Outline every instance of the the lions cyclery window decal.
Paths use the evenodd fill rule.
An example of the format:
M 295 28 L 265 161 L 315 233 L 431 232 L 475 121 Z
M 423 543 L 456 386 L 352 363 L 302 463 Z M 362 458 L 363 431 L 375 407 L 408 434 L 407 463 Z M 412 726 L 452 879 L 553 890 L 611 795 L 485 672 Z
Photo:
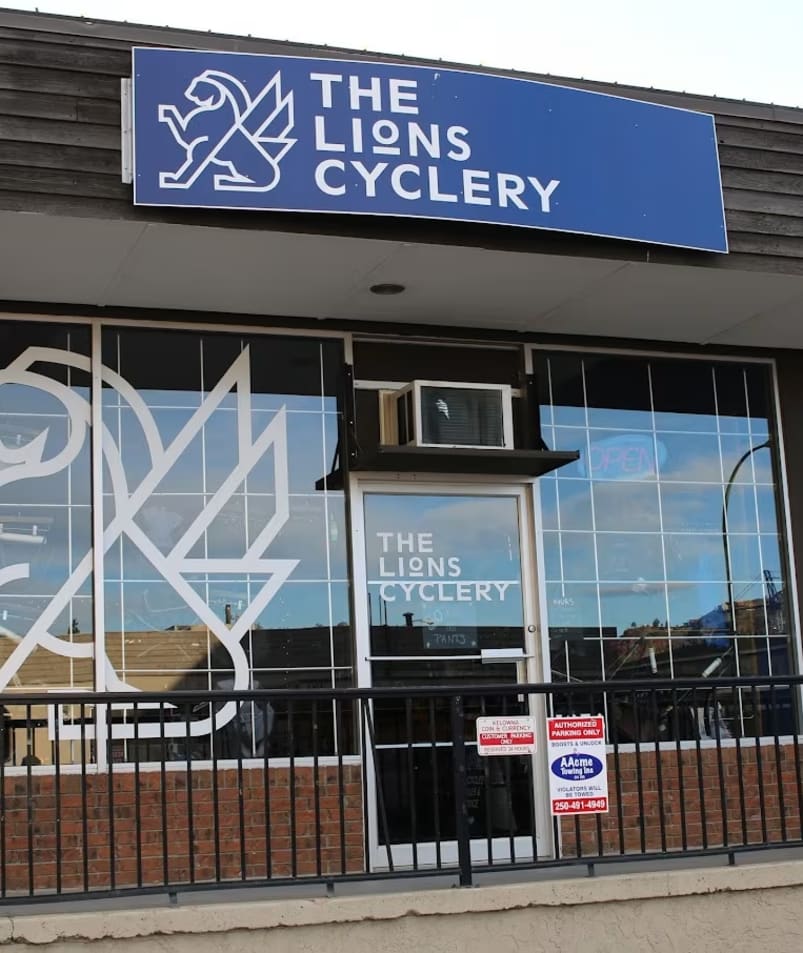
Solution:
M 198 51 L 137 48 L 133 53 L 134 196 L 136 204 L 147 205 L 406 216 L 524 226 L 724 252 L 727 248 L 714 123 L 710 115 L 543 83 L 465 71 L 370 62 Z

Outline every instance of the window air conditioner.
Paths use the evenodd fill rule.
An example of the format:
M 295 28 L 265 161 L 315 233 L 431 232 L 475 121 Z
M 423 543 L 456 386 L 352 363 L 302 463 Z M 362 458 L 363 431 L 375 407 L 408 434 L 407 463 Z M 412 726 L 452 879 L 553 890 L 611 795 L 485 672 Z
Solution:
M 423 381 L 417 380 L 396 391 L 386 392 L 382 431 L 382 443 L 423 447 L 468 448 L 513 448 L 511 388 L 506 385 Z

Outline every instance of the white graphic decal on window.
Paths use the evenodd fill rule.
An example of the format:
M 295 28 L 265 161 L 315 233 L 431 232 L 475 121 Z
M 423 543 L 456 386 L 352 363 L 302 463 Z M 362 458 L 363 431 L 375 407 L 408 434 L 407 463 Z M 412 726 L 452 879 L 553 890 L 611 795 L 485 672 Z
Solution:
M 111 368 L 102 366 L 103 388 L 113 388 L 136 417 L 147 447 L 146 473 L 130 487 L 119 447 L 105 424 L 102 436 L 103 460 L 109 483 L 103 492 L 112 496 L 113 511 L 103 533 L 104 554 L 124 537 L 133 544 L 230 655 L 234 691 L 249 688 L 249 662 L 241 641 L 299 563 L 299 559 L 270 559 L 265 554 L 289 518 L 289 488 L 286 407 L 282 406 L 259 434 L 252 433 L 252 404 L 250 384 L 250 353 L 246 346 L 174 437 L 165 446 L 149 407 L 135 388 Z M 232 392 L 236 398 L 237 428 L 237 462 L 192 522 L 165 553 L 135 520 L 158 486 L 211 417 Z M 0 373 L 0 384 L 15 384 L 36 388 L 60 400 L 70 420 L 65 445 L 53 456 L 45 457 L 46 428 L 22 447 L 9 447 L 0 440 L 0 485 L 52 475 L 71 465 L 83 448 L 91 427 L 90 402 L 65 385 L 31 369 L 37 365 L 60 365 L 90 373 L 90 358 L 75 353 L 47 347 L 30 347 Z M 252 470 L 270 451 L 276 508 L 239 556 L 208 558 L 188 555 Z M 35 649 L 40 648 L 69 659 L 94 659 L 95 643 L 74 641 L 53 634 L 56 620 L 92 575 L 93 562 L 91 549 L 84 554 L 0 668 L 0 691 L 6 688 Z M 256 593 L 231 625 L 218 616 L 187 578 L 204 574 L 257 574 Z M 189 723 L 138 724 L 136 737 L 178 736 L 210 734 L 211 717 Z M 138 689 L 122 680 L 107 656 L 98 661 L 105 669 L 107 690 L 134 692 Z M 19 563 L 0 568 L 0 587 L 30 576 L 30 563 Z M 224 726 L 236 714 L 237 704 L 231 701 L 215 713 L 215 729 Z M 133 738 L 136 726 L 116 721 L 108 726 L 113 738 Z M 71 736 L 71 725 L 61 725 L 60 737 L 65 740 Z

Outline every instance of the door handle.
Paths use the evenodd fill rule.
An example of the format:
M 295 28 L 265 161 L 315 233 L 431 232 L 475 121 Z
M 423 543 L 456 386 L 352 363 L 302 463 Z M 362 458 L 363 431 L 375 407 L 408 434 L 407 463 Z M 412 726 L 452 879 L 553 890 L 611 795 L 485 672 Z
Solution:
M 390 662 L 413 661 L 433 661 L 452 660 L 481 661 L 481 655 L 437 655 L 433 654 L 422 656 L 399 655 L 389 656 L 365 656 L 363 660 L 371 662 Z
M 496 649 L 482 649 L 480 655 L 482 662 L 491 664 L 507 662 L 517 662 L 524 661 L 535 656 L 526 654 L 523 649 L 498 648 Z

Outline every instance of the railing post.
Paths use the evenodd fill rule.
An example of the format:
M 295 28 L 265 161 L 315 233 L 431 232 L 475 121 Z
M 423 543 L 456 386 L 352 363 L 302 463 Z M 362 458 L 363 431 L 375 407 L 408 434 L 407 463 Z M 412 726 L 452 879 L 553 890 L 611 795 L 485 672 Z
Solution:
M 462 697 L 457 695 L 452 697 L 450 702 L 453 772 L 453 784 L 455 807 L 455 826 L 458 855 L 460 886 L 471 886 L 473 882 L 466 795 L 466 762 Z

